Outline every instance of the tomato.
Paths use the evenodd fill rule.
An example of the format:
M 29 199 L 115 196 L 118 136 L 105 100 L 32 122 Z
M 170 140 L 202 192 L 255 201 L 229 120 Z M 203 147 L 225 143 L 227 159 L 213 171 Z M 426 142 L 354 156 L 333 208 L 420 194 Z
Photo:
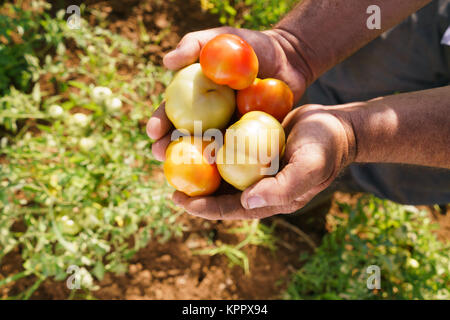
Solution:
M 205 149 L 209 144 L 214 142 L 205 141 L 198 137 L 182 137 L 178 140 L 170 143 L 166 151 L 166 159 L 164 163 L 164 173 L 167 180 L 174 188 L 190 196 L 210 195 L 220 186 L 221 178 L 215 164 L 210 160 L 206 154 Z
M 234 112 L 235 108 L 235 92 L 230 88 L 223 85 L 218 85 L 204 75 L 201 68 L 200 64 L 196 63 L 189 66 L 179 71 L 174 77 L 172 81 L 167 88 L 165 96 L 166 100 L 165 109 L 167 116 L 177 129 L 184 129 L 193 134 L 196 120 L 202 127 L 202 131 L 212 128 L 217 128 L 221 129 L 225 128 Z
M 271 78 L 261 79 L 256 78 L 252 85 L 242 90 L 238 91 L 237 96 L 237 102 L 238 110 L 241 115 L 251 111 L 263 111 L 271 115 L 281 122 L 288 113 L 292 110 L 294 97 L 291 90 L 287 84 L 280 80 Z
M 73 235 L 75 235 L 81 231 L 81 227 L 73 220 L 68 216 L 67 215 L 63 215 L 63 216 L 57 218 L 59 224 L 61 229 L 64 234 Z
M 238 90 L 244 89 L 252 84 L 258 73 L 258 59 L 252 47 L 246 42 L 238 36 L 230 34 L 222 34 L 217 36 L 205 44 L 200 53 L 200 63 L 203 71 L 206 76 L 217 84 L 227 85 L 232 88 Z
M 285 143 L 285 134 L 282 126 L 275 118 L 266 113 L 259 111 L 253 111 L 245 114 L 242 118 L 227 129 L 225 136 L 224 144 L 217 153 L 217 167 L 223 179 L 241 191 L 260 180 L 265 176 L 276 174 L 279 168 L 279 158 L 284 149 Z

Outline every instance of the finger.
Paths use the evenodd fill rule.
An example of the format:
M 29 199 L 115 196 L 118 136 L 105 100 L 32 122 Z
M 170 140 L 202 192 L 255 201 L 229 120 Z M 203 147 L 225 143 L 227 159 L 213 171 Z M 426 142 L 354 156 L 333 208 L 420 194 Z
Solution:
M 190 197 L 181 192 L 176 191 L 173 196 L 174 203 L 183 208 L 190 214 L 202 218 L 212 220 L 233 220 L 256 219 L 262 219 L 276 214 L 285 213 L 290 213 L 303 207 L 306 203 L 300 202 L 294 202 L 286 206 L 259 208 L 261 209 L 248 210 L 242 207 L 240 200 L 240 193 L 232 195 L 226 195 L 203 197 Z
M 194 63 L 198 60 L 200 53 L 202 47 L 210 40 L 217 35 L 221 33 L 226 33 L 225 29 L 221 28 L 214 29 L 206 30 L 195 32 L 189 33 L 184 36 L 178 45 L 176 49 L 170 52 L 164 57 L 163 62 L 166 68 L 173 70 L 177 70 L 183 67 Z
M 162 138 L 156 141 L 152 144 L 152 153 L 155 158 L 159 161 L 164 161 L 165 159 L 165 153 L 168 145 L 170 144 L 171 140 L 171 134 L 169 133 Z
M 325 165 L 325 158 L 321 155 L 314 152 L 308 153 L 301 153 L 299 161 L 291 161 L 274 177 L 265 178 L 255 184 L 247 189 L 242 193 L 241 200 L 242 206 L 247 209 L 251 209 L 267 207 L 282 206 L 287 206 L 295 201 L 305 200 L 300 197 L 310 191 L 315 192 L 323 182 L 323 169 Z M 295 158 L 295 154 L 292 156 Z
M 165 110 L 165 102 L 163 102 L 157 109 L 153 114 L 147 123 L 146 130 L 148 136 L 153 139 L 159 139 L 165 135 L 166 135 L 168 131 L 173 127 L 170 121 L 167 117 Z
M 239 36 L 250 44 L 257 54 L 259 62 L 259 75 L 264 78 L 272 76 L 277 72 L 273 62 L 276 60 L 277 54 L 273 43 L 269 36 L 261 32 L 252 31 L 245 29 L 226 27 L 217 28 L 189 33 L 184 36 L 178 45 L 176 49 L 170 52 L 164 57 L 163 62 L 166 68 L 173 70 L 177 70 L 181 68 L 196 62 L 199 58 L 202 47 L 211 39 L 220 34 L 230 33 Z

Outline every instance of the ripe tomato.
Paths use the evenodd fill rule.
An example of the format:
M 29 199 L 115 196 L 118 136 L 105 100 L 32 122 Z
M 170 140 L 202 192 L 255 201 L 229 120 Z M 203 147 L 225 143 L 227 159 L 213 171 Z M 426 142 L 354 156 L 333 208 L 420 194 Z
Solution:
M 221 34 L 209 41 L 202 49 L 200 55 L 200 63 L 204 74 L 213 81 L 218 84 L 227 85 L 232 88 L 238 90 L 244 89 L 252 84 L 258 73 L 258 59 L 252 47 L 246 42 L 238 36 L 230 34 Z
M 201 124 L 203 132 L 211 128 L 225 128 L 229 121 L 235 110 L 235 95 L 234 90 L 224 85 L 218 85 L 204 75 L 201 68 L 200 64 L 196 63 L 182 69 L 176 74 L 166 90 L 166 103 L 165 110 L 168 117 L 177 129 L 185 129 L 194 134 L 196 121 Z
M 164 173 L 167 180 L 174 188 L 190 196 L 208 195 L 214 192 L 220 185 L 221 178 L 215 164 L 210 162 L 206 154 L 205 149 L 209 144 L 215 142 L 204 141 L 201 137 L 186 136 L 170 143 L 166 151 L 166 159 L 164 163 Z
M 239 112 L 242 115 L 251 111 L 262 111 L 271 115 L 281 122 L 288 113 L 292 110 L 293 104 L 293 93 L 287 84 L 280 80 L 271 78 L 261 79 L 256 78 L 252 85 L 242 90 L 238 91 L 237 96 L 237 104 Z
M 280 123 L 273 117 L 266 113 L 259 111 L 253 111 L 246 114 L 238 121 L 228 128 L 225 135 L 224 145 L 218 150 L 216 162 L 219 172 L 223 179 L 241 191 L 267 176 L 276 174 L 279 168 L 279 157 L 283 152 L 285 144 L 285 135 L 284 130 Z

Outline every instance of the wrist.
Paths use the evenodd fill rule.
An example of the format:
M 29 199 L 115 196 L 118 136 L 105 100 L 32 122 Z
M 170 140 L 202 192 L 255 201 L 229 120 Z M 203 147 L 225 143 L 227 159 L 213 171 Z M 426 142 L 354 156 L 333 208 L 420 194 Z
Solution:
M 343 144 L 342 150 L 341 165 L 341 169 L 349 165 L 357 160 L 358 149 L 357 136 L 355 130 L 355 126 L 350 112 L 346 112 L 342 110 L 336 110 L 332 108 L 327 108 L 330 113 L 338 119 L 341 126 L 343 134 L 342 135 L 343 139 L 342 146 Z

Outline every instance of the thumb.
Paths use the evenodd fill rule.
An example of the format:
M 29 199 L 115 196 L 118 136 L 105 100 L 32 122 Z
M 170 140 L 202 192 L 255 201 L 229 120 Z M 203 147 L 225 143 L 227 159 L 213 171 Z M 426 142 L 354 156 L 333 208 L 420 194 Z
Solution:
M 231 29 L 226 27 L 225 27 L 217 28 L 199 31 L 189 33 L 184 36 L 179 43 L 176 49 L 170 52 L 164 57 L 163 62 L 166 68 L 173 70 L 177 70 L 181 68 L 196 62 L 200 56 L 200 52 L 203 46 L 210 40 L 216 36 L 220 34 L 225 33 Z
M 164 57 L 163 62 L 166 68 L 173 70 L 177 70 L 181 68 L 196 62 L 200 55 L 201 48 L 210 40 L 216 36 L 220 34 L 227 33 L 236 33 L 236 29 L 224 26 L 216 28 L 193 32 L 186 34 L 181 40 L 176 49 L 170 52 Z
M 322 184 L 327 180 L 324 176 L 325 161 L 323 157 L 319 156 L 310 156 L 303 158 L 301 162 L 290 162 L 274 177 L 265 178 L 245 190 L 241 196 L 241 203 L 244 208 L 251 209 L 273 206 L 286 206 L 298 199 L 303 195 Z

